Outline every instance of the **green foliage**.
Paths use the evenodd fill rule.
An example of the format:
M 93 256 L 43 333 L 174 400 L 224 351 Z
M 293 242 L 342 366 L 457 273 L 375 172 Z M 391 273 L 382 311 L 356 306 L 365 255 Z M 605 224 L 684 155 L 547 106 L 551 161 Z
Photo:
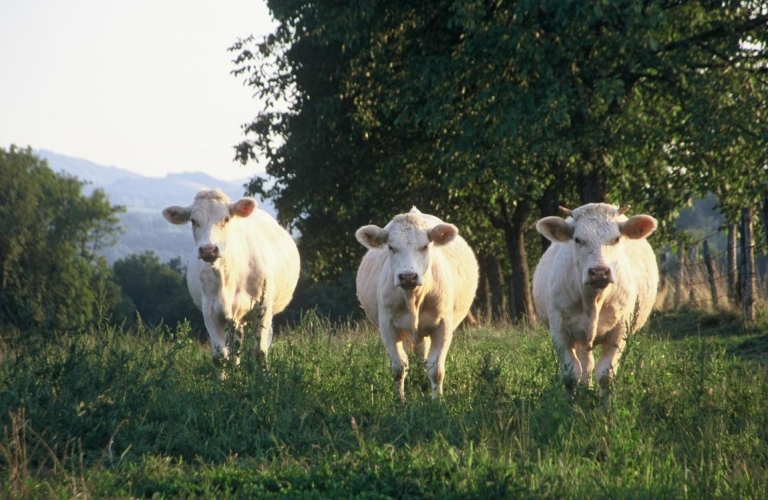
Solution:
M 358 226 L 372 222 L 381 224 L 413 205 L 456 223 L 479 254 L 508 253 L 502 260 L 515 290 L 513 317 L 530 314 L 525 236 L 534 216 L 554 214 L 558 203 L 567 207 L 595 201 L 633 204 L 633 210 L 652 213 L 666 226 L 693 195 L 714 191 L 735 215 L 739 207 L 754 206 L 767 184 L 768 130 L 764 127 L 768 92 L 764 75 L 768 56 L 768 15 L 760 2 L 736 1 L 714 6 L 694 0 L 675 2 L 625 0 L 556 2 L 546 1 L 485 2 L 440 0 L 417 4 L 401 1 L 314 2 L 273 0 L 268 3 L 279 27 L 263 40 L 244 39 L 231 48 L 237 53 L 235 73 L 246 77 L 268 108 L 244 128 L 247 138 L 238 148 L 238 158 L 245 162 L 261 153 L 268 159 L 267 172 L 278 180 L 270 192 L 284 221 L 293 221 L 302 234 L 302 253 L 315 280 L 350 271 L 362 252 L 351 237 Z M 254 180 L 250 191 L 264 191 Z
M 712 318 L 688 314 L 652 318 L 650 328 L 630 341 L 610 404 L 602 407 L 595 391 L 579 391 L 573 404 L 567 402 L 558 373 L 557 358 L 546 333 L 536 330 L 467 329 L 459 332 L 449 355 L 445 398 L 433 403 L 426 376 L 415 361 L 407 382 L 408 404 L 392 401 L 391 376 L 381 342 L 373 328 L 355 323 L 336 328 L 312 314 L 275 340 L 266 371 L 247 358 L 223 380 L 218 378 L 207 349 L 191 340 L 187 328 L 126 331 L 106 327 L 41 345 L 22 337 L 0 344 L 0 418 L 0 497 L 35 498 L 82 496 L 120 498 L 598 498 L 759 498 L 768 486 L 768 455 L 765 450 L 768 414 L 763 410 L 768 391 L 764 361 L 754 353 L 763 343 L 766 327 L 746 335 L 738 322 L 714 325 Z
M 5 327 L 81 328 L 94 320 L 103 305 L 100 301 L 115 294 L 97 294 L 104 288 L 97 285 L 109 281 L 108 271 L 95 254 L 100 248 L 113 242 L 118 232 L 118 214 L 124 208 L 110 205 L 103 191 L 97 189 L 87 198 L 80 193 L 83 183 L 75 178 L 56 174 L 29 149 L 23 150 L 11 146 L 9 150 L 0 149 L 0 215 L 4 225 L 0 237 L 0 325 Z
M 287 308 L 273 319 L 273 323 L 280 326 L 298 324 L 304 316 L 311 312 L 330 321 L 334 324 L 340 324 L 352 319 L 359 319 L 364 316 L 357 297 L 355 287 L 355 275 L 348 272 L 337 278 L 314 282 L 305 276 L 300 279 L 291 301 Z
M 136 321 L 136 314 L 145 325 L 156 326 L 163 323 L 174 329 L 179 323 L 190 322 L 194 332 L 204 332 L 203 316 L 190 297 L 185 278 L 185 272 L 178 257 L 166 264 L 160 263 L 158 256 L 151 251 L 140 254 L 135 254 L 115 262 L 113 266 L 114 279 L 130 303 L 132 317 L 127 319 Z

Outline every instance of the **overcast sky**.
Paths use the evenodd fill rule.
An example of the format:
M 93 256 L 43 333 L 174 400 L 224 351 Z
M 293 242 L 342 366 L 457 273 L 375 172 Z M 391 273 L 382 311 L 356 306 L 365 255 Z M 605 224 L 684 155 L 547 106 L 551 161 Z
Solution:
M 233 54 L 226 50 L 241 37 L 269 34 L 273 23 L 263 0 L 0 0 L 0 146 L 7 148 L 12 144 L 47 150 L 151 176 L 163 176 L 170 172 L 203 171 L 223 180 L 247 178 L 264 168 L 253 163 L 245 167 L 234 161 L 234 145 L 242 140 L 240 126 L 254 118 L 261 106 L 240 77 L 231 76 Z

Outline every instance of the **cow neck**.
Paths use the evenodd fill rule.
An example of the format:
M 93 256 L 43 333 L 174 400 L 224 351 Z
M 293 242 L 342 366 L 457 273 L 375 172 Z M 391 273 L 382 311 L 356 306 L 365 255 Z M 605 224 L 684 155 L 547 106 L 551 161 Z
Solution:
M 419 286 L 412 290 L 401 289 L 401 291 L 405 300 L 406 306 L 409 312 L 416 313 L 423 301 L 424 292 L 423 294 L 423 286 Z
M 610 294 L 609 291 L 614 285 L 609 285 L 603 289 L 598 289 L 588 286 L 582 286 L 582 301 L 585 315 L 589 318 L 589 322 L 588 327 L 585 333 L 586 337 L 587 350 L 591 351 L 594 347 L 594 343 L 597 337 L 600 315 L 605 298 Z
M 410 328 L 414 335 L 418 332 L 419 312 L 420 307 L 423 302 L 424 292 L 424 286 L 420 286 L 412 290 L 408 290 L 400 289 L 403 296 L 407 312 L 411 319 L 411 323 Z

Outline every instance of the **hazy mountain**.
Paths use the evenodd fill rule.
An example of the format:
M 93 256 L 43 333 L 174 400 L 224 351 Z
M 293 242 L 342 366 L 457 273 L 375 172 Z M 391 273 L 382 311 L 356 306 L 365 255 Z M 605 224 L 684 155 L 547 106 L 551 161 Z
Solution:
M 171 174 L 161 178 L 147 177 L 117 167 L 100 165 L 83 159 L 70 157 L 39 149 L 36 154 L 47 161 L 50 168 L 56 172 L 63 172 L 90 183 L 83 188 L 87 194 L 95 188 L 103 188 L 112 204 L 125 206 L 127 211 L 120 216 L 125 231 L 116 245 L 102 252 L 110 263 L 134 253 L 141 253 L 148 250 L 154 251 L 163 263 L 178 256 L 186 257 L 192 250 L 193 244 L 190 226 L 176 226 L 169 223 L 162 217 L 161 210 L 170 205 L 189 205 L 200 188 L 220 188 L 232 198 L 236 199 L 244 194 L 246 178 L 239 181 L 228 181 L 217 179 L 201 172 Z M 260 200 L 259 207 L 275 216 L 274 208 L 269 201 Z

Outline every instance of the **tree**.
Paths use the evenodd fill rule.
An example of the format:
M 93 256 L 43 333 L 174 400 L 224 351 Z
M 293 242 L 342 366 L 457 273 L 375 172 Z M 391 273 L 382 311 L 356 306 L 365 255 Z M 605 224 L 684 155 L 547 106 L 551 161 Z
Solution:
M 525 237 L 535 215 L 551 215 L 556 206 L 599 201 L 630 203 L 667 223 L 692 195 L 740 177 L 736 164 L 765 145 L 766 128 L 758 126 L 766 105 L 767 13 L 762 2 L 735 1 L 713 4 L 692 0 L 676 2 L 627 0 L 555 2 L 434 1 L 417 5 L 404 1 L 309 2 L 272 0 L 268 4 L 279 24 L 276 32 L 250 49 L 252 40 L 237 43 L 239 69 L 272 107 L 245 130 L 250 139 L 239 146 L 241 160 L 255 155 L 254 148 L 268 155 L 268 172 L 279 180 L 272 194 L 300 225 L 317 256 L 336 251 L 339 271 L 350 254 L 339 241 L 347 242 L 362 217 L 395 213 L 397 202 L 417 200 L 477 231 L 470 244 L 501 237 L 510 265 L 512 317 L 532 316 Z M 728 144 L 745 132 L 737 149 Z M 718 162 L 703 161 L 711 153 Z M 276 104 L 288 102 L 285 112 Z
M 185 278 L 185 271 L 179 258 L 175 259 L 166 264 L 161 263 L 157 255 L 150 250 L 141 254 L 135 254 L 119 260 L 113 264 L 114 279 L 135 309 L 132 320 L 136 320 L 135 316 L 137 312 L 143 323 L 153 326 L 163 324 L 173 327 L 187 319 L 192 325 L 194 331 L 204 331 L 204 324 L 202 315 L 193 302 L 188 291 Z
M 0 149 L 0 216 L 5 228 L 0 234 L 0 324 L 24 328 L 57 329 L 78 328 L 96 320 L 99 311 L 114 309 L 114 304 L 103 304 L 116 296 L 106 290 L 109 276 L 95 250 L 108 243 L 119 232 L 117 215 L 124 208 L 110 205 L 103 191 L 97 189 L 89 198 L 80 193 L 84 183 L 72 177 L 56 174 L 29 149 L 21 149 L 11 146 L 9 150 Z

